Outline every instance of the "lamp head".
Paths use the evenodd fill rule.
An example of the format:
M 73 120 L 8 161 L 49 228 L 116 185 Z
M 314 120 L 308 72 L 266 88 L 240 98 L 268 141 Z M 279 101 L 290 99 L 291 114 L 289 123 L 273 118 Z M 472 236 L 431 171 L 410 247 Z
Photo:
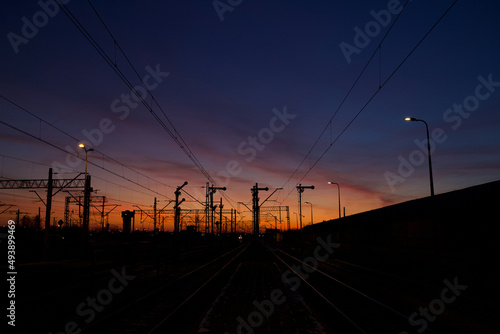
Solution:
M 413 117 L 407 117 L 403 120 L 408 121 L 416 121 L 417 119 Z
M 82 142 L 77 145 L 81 148 L 83 148 L 86 152 L 90 152 L 95 150 L 92 148 L 87 149 L 85 144 Z

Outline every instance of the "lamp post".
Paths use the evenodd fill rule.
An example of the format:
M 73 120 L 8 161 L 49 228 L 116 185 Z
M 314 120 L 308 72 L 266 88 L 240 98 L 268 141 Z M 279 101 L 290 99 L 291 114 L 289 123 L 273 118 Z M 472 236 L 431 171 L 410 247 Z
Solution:
M 338 189 L 338 204 L 339 216 L 339 220 L 341 217 L 341 206 L 340 202 L 341 204 L 340 197 L 340 187 L 338 183 L 332 182 L 328 182 L 328 184 L 333 184 L 337 185 Z
M 305 202 L 305 204 L 310 204 L 311 208 L 311 225 L 313 225 L 313 204 L 310 202 Z
M 434 191 L 433 176 L 432 172 L 431 153 L 430 144 L 429 133 L 428 124 L 423 120 L 411 117 L 407 117 L 403 120 L 408 121 L 415 121 L 422 122 L 425 124 L 426 128 L 427 141 L 428 155 L 429 173 L 430 181 L 430 186 L 431 196 L 434 196 Z
M 88 152 L 93 151 L 95 150 L 92 148 L 87 149 L 84 143 L 79 143 L 79 147 L 84 149 L 85 151 L 85 181 L 86 183 L 87 175 L 87 162 Z

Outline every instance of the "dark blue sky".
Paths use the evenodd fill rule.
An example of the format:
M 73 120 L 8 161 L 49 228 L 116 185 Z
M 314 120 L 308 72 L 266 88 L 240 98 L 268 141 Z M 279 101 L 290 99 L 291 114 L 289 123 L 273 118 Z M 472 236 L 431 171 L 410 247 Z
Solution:
M 327 152 L 321 155 L 454 1 L 410 1 L 361 78 L 299 170 L 291 177 L 331 118 L 396 17 L 405 1 L 326 1 L 314 4 L 304 1 L 244 1 L 223 14 L 222 22 L 213 1 L 96 1 L 92 2 L 141 78 L 145 79 L 166 115 L 208 173 L 228 188 L 226 194 L 236 208 L 238 201 L 250 202 L 252 184 L 285 188 L 273 197 L 297 212 L 296 183 L 313 184 L 317 187 L 303 196 L 314 205 L 317 219 L 336 218 L 336 189 L 326 183 L 333 180 L 341 184 L 343 205 L 349 214 L 428 195 L 428 163 L 415 141 L 425 140 L 425 125 L 402 121 L 406 115 L 423 119 L 440 134 L 432 157 L 436 192 L 440 193 L 498 179 L 500 175 L 500 79 L 499 4 L 495 1 L 458 1 Z M 50 0 L 43 4 L 9 1 L 1 15 L 0 93 L 73 137 L 84 140 L 89 133 L 98 152 L 88 153 L 95 188 L 127 209 L 134 204 L 148 206 L 156 194 L 98 167 L 105 168 L 172 198 L 174 188 L 188 179 L 187 191 L 203 202 L 206 179 L 143 105 L 134 102 L 128 89 L 63 12 L 55 10 Z M 80 160 L 68 167 L 66 153 L 1 124 L 2 179 L 46 178 L 48 165 L 67 165 L 69 177 L 84 169 Z M 66 6 L 136 87 L 140 82 L 87 2 L 72 0 Z M 0 119 L 63 149 L 78 152 L 75 141 L 0 98 Z M 1 190 L 0 200 L 34 213 L 37 197 L 30 192 Z M 358 47 L 347 59 L 340 45 Z M 101 152 L 131 168 L 133 172 L 103 156 Z M 57 216 L 64 198 L 56 199 Z M 158 106 L 152 108 L 166 122 Z M 187 202 L 188 207 L 201 207 L 194 202 Z M 28 28 L 35 22 L 36 33 Z M 249 136 L 259 141 L 254 145 Z

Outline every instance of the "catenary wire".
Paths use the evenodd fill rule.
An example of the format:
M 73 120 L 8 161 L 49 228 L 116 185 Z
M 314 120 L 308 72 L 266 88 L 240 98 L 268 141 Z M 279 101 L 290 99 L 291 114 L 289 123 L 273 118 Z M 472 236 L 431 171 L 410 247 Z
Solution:
M 387 83 L 396 73 L 401 67 L 428 36 L 442 20 L 450 11 L 459 0 L 455 0 L 440 17 L 433 25 L 424 35 L 413 48 L 390 74 L 385 81 L 380 84 L 378 88 L 356 114 L 351 120 L 343 129 L 339 134 L 328 146 L 319 157 L 311 166 L 299 180 L 297 183 L 298 185 L 312 170 L 326 154 L 331 148 L 345 132 L 378 94 Z M 286 200 L 295 188 L 291 188 L 290 192 L 286 196 L 282 201 L 282 202 Z

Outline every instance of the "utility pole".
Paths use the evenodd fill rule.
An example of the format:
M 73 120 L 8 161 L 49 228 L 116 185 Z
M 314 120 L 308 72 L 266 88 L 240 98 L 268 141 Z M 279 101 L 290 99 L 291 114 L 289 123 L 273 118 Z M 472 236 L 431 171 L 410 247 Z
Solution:
M 101 219 L 101 231 L 104 231 L 105 214 L 105 196 L 103 196 L 102 206 Z M 133 227 L 132 230 L 133 232 Z
M 254 237 L 258 238 L 259 234 L 259 226 L 260 210 L 259 199 L 258 194 L 259 190 L 267 191 L 270 189 L 267 187 L 263 188 L 259 188 L 257 182 L 254 187 L 251 188 L 252 193 L 253 207 L 253 222 L 254 232 L 253 230 Z
M 216 191 L 212 189 L 210 191 L 210 233 L 212 233 L 213 235 L 214 229 L 214 212 L 216 208 L 213 203 L 213 193 Z
M 47 190 L 46 211 L 45 225 L 45 229 L 46 233 L 45 234 L 47 238 L 48 236 L 48 231 L 50 227 L 50 223 L 51 207 L 52 203 L 53 183 L 53 172 L 52 168 L 49 168 L 49 173 L 48 177 Z
M 213 233 L 214 217 L 214 213 L 217 206 L 215 205 L 214 207 L 213 202 L 213 195 L 217 190 L 226 191 L 227 188 L 225 187 L 214 187 L 212 184 L 212 186 L 207 188 L 210 199 L 210 209 L 211 215 L 210 219 L 211 229 L 211 233 Z M 208 182 L 207 185 L 208 187 Z
M 206 191 L 205 211 L 205 233 L 209 233 L 210 231 L 210 206 L 209 197 L 210 199 L 209 192 L 209 182 L 207 182 L 205 187 Z
M 234 233 L 233 228 L 233 209 L 231 209 L 230 222 L 230 233 L 232 234 Z
M 106 204 L 107 201 L 106 196 L 102 196 L 102 208 L 97 207 L 99 206 L 94 205 L 94 208 L 98 210 L 100 212 L 101 216 L 101 223 L 102 231 L 105 231 L 105 227 L 106 217 L 107 217 L 109 222 L 109 214 L 116 208 L 121 205 L 114 204 L 114 205 L 109 204 L 107 205 Z M 132 231 L 134 231 L 135 227 L 135 216 L 133 216 L 132 219 L 132 223 L 133 223 L 132 227 Z M 106 206 L 111 206 L 113 207 L 107 212 L 106 211 Z M 100 198 L 100 196 L 96 196 L 96 203 Z M 135 214 L 135 211 L 133 211 L 133 214 Z M 69 199 L 67 196 L 67 200 Z
M 52 200 L 53 186 L 52 178 L 53 172 L 52 168 L 49 168 L 49 171 L 47 187 L 46 212 L 45 222 L 44 239 L 44 243 L 43 256 L 44 260 L 48 259 L 49 252 L 48 248 L 50 224 L 50 220 Z
M 41 211 L 39 206 L 38 209 L 38 215 L 36 221 L 36 229 L 37 231 L 40 230 L 40 223 L 41 215 L 40 217 Z
M 302 217 L 301 200 L 301 195 L 303 191 L 304 193 L 304 189 L 313 189 L 316 187 L 312 186 L 302 186 L 300 183 L 296 188 L 299 194 L 299 206 L 300 224 L 300 229 L 302 229 Z
M 279 211 L 279 215 L 280 227 L 280 231 L 284 230 L 282 224 L 281 210 L 281 206 L 280 205 L 278 209 Z
M 77 179 L 81 174 L 72 179 L 60 179 L 54 180 L 52 168 L 49 168 L 49 173 L 48 180 L 41 179 L 31 180 L 0 180 L 0 189 L 34 189 L 47 188 L 47 198 L 45 202 L 35 191 L 35 193 L 46 207 L 44 241 L 44 247 L 43 249 L 44 259 L 48 259 L 48 247 L 49 233 L 51 220 L 52 198 L 60 191 L 66 188 L 83 188 L 82 181 Z M 54 194 L 54 188 L 58 188 L 58 189 Z
M 186 200 L 183 197 L 181 201 L 179 201 L 180 191 L 183 187 L 187 185 L 189 183 L 186 181 L 180 186 L 178 186 L 175 192 L 175 203 L 176 203 L 174 207 L 175 212 L 174 213 L 174 233 L 176 233 L 180 231 L 180 204 Z
M 223 206 L 222 202 L 222 198 L 220 198 L 219 213 L 220 211 L 219 216 L 220 216 L 219 225 L 219 234 L 222 234 L 222 218 L 223 220 L 222 212 Z
M 84 245 L 84 249 L 86 250 L 88 240 L 89 228 L 89 215 L 90 203 L 91 181 L 91 176 L 87 174 L 86 177 L 84 194 L 83 221 L 83 227 L 84 225 L 83 231 L 84 239 L 83 237 Z
M 156 217 L 157 207 L 157 200 L 155 196 L 154 200 L 153 215 L 154 228 L 153 233 L 156 233 L 157 215 Z

